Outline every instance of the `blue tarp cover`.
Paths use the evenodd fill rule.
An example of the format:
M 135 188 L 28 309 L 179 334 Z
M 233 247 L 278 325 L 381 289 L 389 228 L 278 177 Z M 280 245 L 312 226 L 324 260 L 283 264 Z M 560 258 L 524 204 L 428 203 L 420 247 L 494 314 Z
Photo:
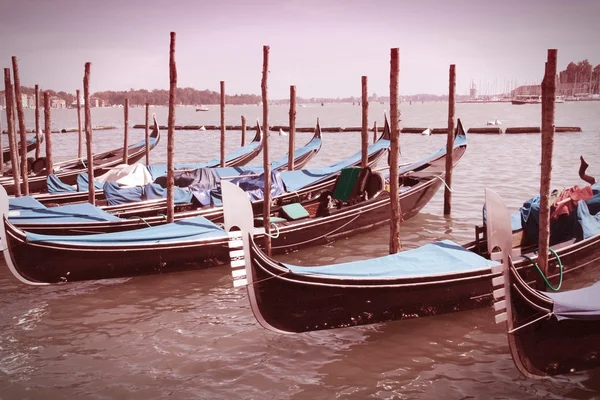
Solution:
M 76 192 L 75 188 L 62 182 L 55 174 L 50 174 L 47 178 L 47 185 L 48 193 L 52 194 L 59 193 L 72 192 Z
M 600 282 L 597 282 L 592 285 L 581 289 L 573 290 L 562 292 L 540 292 L 554 301 L 553 313 L 558 320 L 570 319 L 583 320 L 600 320 Z
M 116 221 L 122 220 L 121 219 L 104 211 L 99 208 L 88 203 L 75 204 L 46 208 L 42 208 L 26 210 L 21 210 L 18 216 L 10 216 L 9 219 L 11 223 L 22 225 L 25 224 L 38 224 L 42 223 L 47 224 L 58 223 L 56 224 L 79 222 Z
M 103 187 L 105 197 L 109 205 L 116 205 L 142 201 L 150 199 L 167 198 L 167 190 L 158 184 L 151 183 L 144 186 L 126 187 L 120 187 L 118 183 L 109 181 L 105 183 Z M 191 192 L 174 186 L 174 200 L 175 204 L 190 203 L 193 196 Z
M 187 219 L 164 225 L 129 231 L 99 234 L 89 235 L 71 235 L 67 236 L 61 235 L 45 235 L 26 232 L 26 240 L 29 242 L 48 242 L 68 244 L 83 244 L 101 247 L 105 246 L 126 245 L 156 244 L 161 243 L 191 242 L 207 238 L 213 238 L 226 237 L 225 232 L 219 227 L 205 218 L 198 215 L 198 217 Z
M 21 196 L 23 197 L 9 198 L 9 210 L 23 210 L 32 209 L 47 208 L 43 204 L 33 197 L 31 196 Z
M 498 263 L 486 259 L 449 240 L 433 243 L 414 249 L 405 251 L 395 254 L 367 260 L 338 264 L 314 267 L 305 267 L 283 264 L 294 273 L 306 275 L 327 275 L 348 278 L 358 278 L 362 279 L 369 278 L 377 279 L 384 278 L 396 278 L 440 275 L 473 271 L 489 268 Z
M 76 182 L 77 186 L 77 191 L 80 192 L 85 192 L 89 191 L 89 177 L 87 173 L 82 173 L 78 174 Z M 95 189 L 100 190 L 104 189 L 103 188 L 103 184 L 102 182 L 94 181 L 94 185 Z
M 589 203 L 579 200 L 577 208 L 577 220 L 581 227 L 583 235 L 583 240 L 600 234 L 600 212 L 597 211 L 595 214 L 591 214 Z M 600 195 L 596 195 L 592 199 L 596 198 L 596 202 L 600 204 Z
M 361 159 L 361 151 L 352 156 L 336 163 L 332 164 L 327 167 L 306 169 L 294 171 L 285 171 L 281 172 L 281 179 L 285 185 L 286 191 L 295 191 L 314 184 L 322 180 L 323 180 L 347 167 L 357 164 Z M 381 139 L 368 147 L 368 152 L 369 156 L 383 149 L 389 149 L 390 141 L 385 139 Z
M 600 182 L 592 186 L 593 197 L 584 202 L 588 205 L 588 210 L 581 211 L 587 213 L 587 217 L 583 215 L 579 216 L 579 205 L 568 215 L 564 215 L 555 220 L 551 220 L 550 233 L 550 245 L 560 243 L 578 237 L 583 227 L 580 222 L 580 218 L 584 218 L 588 231 L 588 235 L 593 232 L 594 216 L 600 213 Z M 520 210 L 523 227 L 528 238 L 532 241 L 537 242 L 539 234 L 539 218 L 540 196 L 537 195 L 524 203 Z

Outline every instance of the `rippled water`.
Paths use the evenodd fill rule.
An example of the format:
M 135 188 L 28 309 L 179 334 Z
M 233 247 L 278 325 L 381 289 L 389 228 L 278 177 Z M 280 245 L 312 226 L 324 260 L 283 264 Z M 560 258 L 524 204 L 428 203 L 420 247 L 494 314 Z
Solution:
M 20 285 L 0 263 L 0 398 L 168 398 L 246 399 L 251 398 L 421 398 L 600 398 L 600 370 L 536 382 L 521 377 L 512 363 L 502 327 L 494 325 L 491 308 L 421 319 L 287 336 L 277 335 L 263 329 L 254 321 L 244 289 L 234 289 L 226 267 L 109 281 L 77 283 L 41 288 Z M 472 239 L 475 224 L 479 223 L 485 186 L 499 191 L 512 211 L 539 189 L 540 135 L 470 135 L 468 150 L 455 171 L 452 218 L 442 217 L 443 195 L 440 191 L 419 215 L 401 225 L 403 245 L 408 249 L 443 237 L 462 243 Z M 560 187 L 583 183 L 577 177 L 580 154 L 591 164 L 589 173 L 600 178 L 600 102 L 557 104 L 557 124 L 582 126 L 584 133 L 556 135 L 552 186 Z M 279 257 L 286 262 L 313 265 L 361 259 L 386 254 L 388 239 L 387 227 L 369 233 Z M 539 126 L 540 107 L 497 104 L 457 104 L 457 113 L 467 129 L 497 118 L 506 126 Z M 176 162 L 202 161 L 218 156 L 218 132 L 176 132 Z M 319 116 L 323 126 L 360 126 L 360 108 L 352 105 L 329 105 L 298 108 L 298 126 L 312 126 Z M 447 116 L 447 104 L 442 103 L 402 104 L 402 126 L 444 127 Z M 308 166 L 324 165 L 358 151 L 360 133 L 325 133 L 323 149 Z M 445 136 L 405 135 L 401 135 L 402 162 L 414 160 L 444 145 Z M 177 108 L 177 124 L 219 124 L 217 107 L 199 114 L 192 108 Z M 53 135 L 55 158 L 63 159 L 75 156 L 76 134 Z M 122 125 L 122 109 L 93 109 L 93 125 Z M 122 144 L 121 130 L 95 132 L 95 152 Z M 228 107 L 227 124 L 237 124 L 242 113 L 251 121 L 262 114 L 260 106 Z M 74 110 L 55 110 L 53 128 L 71 128 L 77 126 Z M 286 124 L 288 110 L 284 105 L 270 108 L 270 124 Z M 288 137 L 271 136 L 272 157 L 285 155 Z M 567 282 L 569 287 L 588 284 L 600 278 L 597 270 Z M 151 156 L 153 162 L 166 162 L 166 136 Z M 369 116 L 381 125 L 384 105 L 372 104 Z M 130 123 L 143 123 L 144 109 L 131 109 Z M 228 134 L 228 150 L 239 146 L 239 131 Z M 160 123 L 166 124 L 166 108 L 155 108 Z M 130 141 L 142 139 L 144 131 L 132 130 Z M 311 134 L 298 134 L 298 145 L 307 141 Z

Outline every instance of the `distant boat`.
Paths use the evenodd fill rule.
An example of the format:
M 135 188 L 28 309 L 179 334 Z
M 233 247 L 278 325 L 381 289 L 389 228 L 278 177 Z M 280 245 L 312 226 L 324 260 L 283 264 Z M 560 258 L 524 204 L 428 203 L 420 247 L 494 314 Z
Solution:
M 495 121 L 487 121 L 487 125 L 499 125 L 503 124 L 497 119 L 493 120 Z
M 555 99 L 555 103 L 564 103 L 565 101 L 564 97 L 562 96 L 556 96 Z
M 420 133 L 423 135 L 429 135 L 431 134 L 431 130 L 432 129 L 428 128 L 426 129 L 422 132 Z
M 202 126 L 198 129 L 201 131 L 206 131 L 206 128 L 203 126 Z
M 279 136 L 287 136 L 287 133 L 285 132 L 280 128 L 279 131 Z
M 197 113 L 199 111 L 209 111 L 209 108 L 206 106 L 201 106 L 197 108 L 196 109 Z

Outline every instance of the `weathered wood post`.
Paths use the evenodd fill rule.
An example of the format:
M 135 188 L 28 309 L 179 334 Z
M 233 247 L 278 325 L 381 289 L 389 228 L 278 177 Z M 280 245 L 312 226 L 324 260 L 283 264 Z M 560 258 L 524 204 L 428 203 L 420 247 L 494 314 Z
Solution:
M 269 139 L 270 133 L 268 119 L 268 86 L 267 84 L 269 68 L 268 70 L 269 53 L 270 47 L 266 44 L 263 48 L 263 66 L 261 87 L 262 91 L 263 113 L 263 149 L 264 183 L 263 220 L 265 232 L 265 251 L 267 255 L 271 255 L 270 219 L 271 203 L 270 186 L 271 188 L 271 171 L 269 159 Z
M 246 134 L 246 118 L 243 114 L 241 117 L 241 130 L 242 128 L 241 135 L 241 146 L 245 146 Z
M 398 172 L 399 164 L 399 146 L 400 132 L 398 124 L 398 87 L 399 65 L 399 48 L 391 48 L 390 77 L 390 117 L 391 141 L 389 162 L 390 172 L 390 194 L 391 208 L 390 231 L 390 243 L 389 250 L 391 255 L 403 249 L 400 238 L 400 224 L 402 213 L 400 206 L 399 195 L 399 176 Z
M 170 36 L 170 52 L 169 63 L 170 81 L 169 100 L 168 123 L 167 159 L 168 164 L 167 191 L 167 222 L 170 223 L 174 221 L 174 137 L 175 115 L 176 90 L 177 84 L 177 71 L 175 59 L 175 53 L 176 33 L 171 31 Z
M 20 134 L 21 149 L 20 156 L 22 184 L 22 192 L 25 196 L 29 195 L 28 174 L 26 129 L 21 90 L 17 59 L 16 56 L 12 56 L 13 76 L 14 85 L 18 118 Z
M 540 196 L 538 260 L 539 267 L 545 276 L 548 276 L 548 259 L 550 227 L 550 193 L 551 183 L 552 161 L 555 126 L 555 103 L 557 59 L 557 49 L 549 49 L 548 51 L 544 77 L 542 83 L 542 110 L 541 133 L 541 163 Z M 544 288 L 543 283 L 539 280 L 538 285 Z
M 451 190 L 452 186 L 453 157 L 455 122 L 455 101 L 456 79 L 456 72 L 455 65 L 451 64 L 449 71 L 449 94 L 448 117 L 448 126 L 446 152 L 445 168 L 446 170 L 445 178 L 446 184 L 444 194 L 444 215 L 447 216 L 451 214 L 451 208 L 452 194 Z
M 150 165 L 150 161 L 149 156 L 150 152 L 149 137 L 149 103 L 146 103 L 145 106 L 145 149 L 146 165 Z
M 123 164 L 128 164 L 128 136 L 129 114 L 129 100 L 126 96 L 124 102 L 124 133 L 123 156 Z
M 367 76 L 362 76 L 361 80 L 362 92 L 362 117 L 361 140 L 361 167 L 365 168 L 368 164 L 368 105 Z
M 95 206 L 94 166 L 92 147 L 93 134 L 92 129 L 90 103 L 90 94 L 89 87 L 91 63 L 86 61 L 85 66 L 83 83 L 84 91 L 84 118 L 86 141 L 87 158 L 88 180 L 88 202 Z
M 9 145 L 11 157 L 11 166 L 14 188 L 14 193 L 16 197 L 20 197 L 21 195 L 17 149 L 15 138 L 16 134 L 15 129 L 13 91 L 10 74 L 10 68 L 5 68 L 4 72 L 5 92 L 6 108 L 7 126 Z
M 225 82 L 220 80 L 220 124 L 221 124 L 220 128 L 221 132 L 220 143 L 220 166 L 225 168 L 225 129 L 226 131 L 225 122 Z
M 76 98 L 77 106 L 77 110 L 78 132 L 78 158 L 81 159 L 83 155 L 82 154 L 82 136 L 81 115 L 81 107 L 80 94 L 80 90 L 78 89 L 76 90 L 76 94 L 77 100 Z
M 52 147 L 51 132 L 51 122 L 50 99 L 50 95 L 47 91 L 43 93 L 44 101 L 44 120 L 45 124 L 44 129 L 45 140 L 46 158 L 46 175 L 47 177 L 54 172 L 53 167 Z
M 294 163 L 295 137 L 296 129 L 296 88 L 293 84 L 290 87 L 290 99 L 289 122 L 289 141 L 288 164 L 288 170 L 291 171 L 295 170 Z
M 34 97 L 35 102 L 35 124 L 36 140 L 35 159 L 37 160 L 40 156 L 41 139 L 40 120 L 40 112 L 39 108 L 40 103 L 39 98 L 39 85 L 35 84 L 35 99 Z
M 374 121 L 373 128 L 373 142 L 374 144 L 377 140 L 377 123 L 378 122 Z

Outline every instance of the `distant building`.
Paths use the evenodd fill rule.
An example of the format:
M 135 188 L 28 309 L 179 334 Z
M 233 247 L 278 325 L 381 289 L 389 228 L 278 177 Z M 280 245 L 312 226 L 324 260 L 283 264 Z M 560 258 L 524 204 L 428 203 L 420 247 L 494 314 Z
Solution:
M 31 109 L 35 109 L 36 106 L 35 101 L 35 96 L 28 96 L 28 107 Z
M 6 107 L 6 99 L 4 94 L 3 93 L 0 97 L 0 108 L 5 109 Z
M 471 87 L 469 93 L 469 97 L 472 99 L 478 98 L 477 97 L 478 92 L 475 84 L 473 83 L 472 82 Z
M 94 107 L 98 108 L 100 106 L 100 102 L 98 98 L 96 98 L 92 97 L 91 99 L 90 97 L 90 107 Z
M 23 93 L 21 95 L 21 100 L 23 108 L 29 108 L 28 95 Z
M 57 109 L 60 108 L 65 108 L 67 107 L 66 102 L 65 100 L 55 97 L 54 96 L 51 100 L 51 108 Z

